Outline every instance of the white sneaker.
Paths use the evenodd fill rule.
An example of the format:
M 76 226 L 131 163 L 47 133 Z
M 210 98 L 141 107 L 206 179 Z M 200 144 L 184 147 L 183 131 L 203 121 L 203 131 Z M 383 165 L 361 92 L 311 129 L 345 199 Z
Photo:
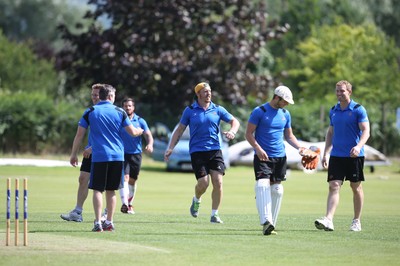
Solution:
M 60 216 L 63 220 L 70 221 L 81 222 L 83 221 L 82 214 L 80 213 L 78 213 L 74 210 L 73 210 L 67 214 L 61 214 Z
M 212 223 L 220 223 L 222 224 L 223 222 L 220 218 L 218 214 L 213 215 L 215 216 L 211 216 L 210 221 Z
M 135 212 L 132 205 L 129 205 L 128 208 L 128 212 L 126 213 L 131 214 L 135 214 Z
M 330 231 L 334 231 L 334 226 L 332 220 L 331 220 L 326 217 L 321 217 L 323 218 L 317 219 L 315 221 L 315 225 L 317 229 L 321 230 Z
M 350 231 L 354 231 L 356 232 L 361 231 L 361 224 L 359 219 L 354 219 L 352 222 L 351 226 L 350 227 Z
M 101 222 L 103 222 L 107 220 L 107 209 L 105 208 L 103 213 L 101 217 Z

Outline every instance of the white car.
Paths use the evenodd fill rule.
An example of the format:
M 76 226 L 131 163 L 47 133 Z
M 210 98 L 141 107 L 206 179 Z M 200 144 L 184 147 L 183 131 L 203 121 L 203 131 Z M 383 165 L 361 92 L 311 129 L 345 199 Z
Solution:
M 246 141 L 241 141 L 229 147 L 230 162 L 232 166 L 237 165 L 252 165 L 253 163 L 254 151 L 250 144 Z M 371 147 L 372 146 L 365 145 L 364 149 L 365 151 L 365 159 L 364 166 L 369 166 L 372 173 L 374 170 L 374 166 L 383 165 L 389 165 L 390 162 L 386 156 L 377 150 Z M 301 157 L 298 152 L 298 151 L 285 141 L 284 140 L 286 152 L 288 168 L 295 169 L 303 169 L 301 162 Z M 311 142 L 299 141 L 300 145 L 308 148 L 311 146 L 315 146 L 319 148 L 322 154 L 324 150 L 325 146 L 325 142 Z M 322 170 L 323 168 L 320 160 L 318 165 L 317 170 Z

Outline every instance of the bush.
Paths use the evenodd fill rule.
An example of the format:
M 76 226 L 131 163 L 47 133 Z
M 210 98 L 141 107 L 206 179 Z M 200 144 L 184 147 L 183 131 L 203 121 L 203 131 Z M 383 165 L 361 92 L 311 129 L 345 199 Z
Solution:
M 1 146 L 0 148 L 3 153 L 18 153 L 29 152 L 35 154 L 39 154 L 47 152 L 56 153 L 64 153 L 70 150 L 76 129 L 78 120 L 82 112 L 82 108 L 78 108 L 66 102 L 61 102 L 57 105 L 46 95 L 37 93 L 32 94 L 28 97 L 23 93 L 19 93 L 13 94 L 4 92 L 0 92 L 0 96 L 4 99 L 8 99 L 0 102 L 0 140 Z

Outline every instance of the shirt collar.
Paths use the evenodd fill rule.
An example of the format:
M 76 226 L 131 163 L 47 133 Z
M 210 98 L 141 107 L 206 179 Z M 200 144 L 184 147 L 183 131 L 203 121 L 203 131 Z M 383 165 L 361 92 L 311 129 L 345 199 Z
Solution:
M 351 98 L 351 100 L 348 106 L 343 110 L 353 110 L 355 106 L 358 103 L 354 102 Z M 336 104 L 334 109 L 337 110 L 341 110 L 340 106 L 340 102 L 339 102 Z
M 111 104 L 113 104 L 111 102 L 107 100 L 102 100 L 104 101 L 101 101 L 95 105 Z
M 203 109 L 202 108 L 198 103 L 196 100 L 192 105 L 194 109 L 195 108 L 199 108 Z M 212 102 L 211 101 L 209 108 L 207 109 L 211 109 L 216 108 L 216 105 Z

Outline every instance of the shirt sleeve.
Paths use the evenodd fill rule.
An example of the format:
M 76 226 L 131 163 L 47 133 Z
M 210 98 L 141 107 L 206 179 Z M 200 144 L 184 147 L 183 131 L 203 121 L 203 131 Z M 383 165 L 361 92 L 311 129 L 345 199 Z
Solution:
M 150 130 L 149 129 L 147 122 L 142 118 L 140 118 L 139 121 L 140 126 L 145 132 Z
M 358 123 L 364 122 L 368 122 L 369 121 L 366 109 L 361 105 L 358 109 L 357 107 L 358 111 L 357 109 L 358 115 Z
M 184 111 L 180 120 L 180 123 L 186 126 L 188 126 L 188 125 L 190 121 L 190 108 L 186 107 Z
M 89 113 L 90 113 L 92 109 L 88 108 L 90 109 L 85 110 L 85 111 L 82 116 L 78 123 L 78 125 L 82 127 L 87 129 L 89 126 L 89 120 L 88 122 Z
M 286 128 L 291 128 L 291 116 L 289 111 L 287 109 L 285 113 L 286 119 L 285 129 Z
M 233 118 L 233 117 L 224 107 L 220 106 L 218 106 L 221 119 L 222 120 L 226 122 L 230 122 Z
M 261 115 L 260 108 L 258 107 L 256 107 L 251 113 L 249 117 L 248 122 L 255 125 L 258 125 L 260 118 L 260 113 Z
M 122 126 L 123 124 L 123 128 L 124 127 L 132 125 L 132 123 L 128 116 L 126 116 L 126 118 L 124 120 Z

